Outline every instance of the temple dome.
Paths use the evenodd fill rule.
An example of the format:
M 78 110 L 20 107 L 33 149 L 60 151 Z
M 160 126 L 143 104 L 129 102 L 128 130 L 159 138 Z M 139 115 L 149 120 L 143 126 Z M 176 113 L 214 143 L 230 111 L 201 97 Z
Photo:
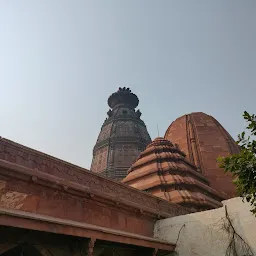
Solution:
M 202 112 L 198 112 L 182 116 L 171 123 L 165 134 L 164 138 L 170 140 L 174 143 L 177 143 L 182 151 L 186 154 L 186 159 L 196 166 L 199 172 L 201 172 L 209 181 L 212 188 L 224 193 L 228 198 L 235 197 L 235 186 L 232 181 L 232 175 L 228 173 L 226 175 L 224 172 L 219 166 L 216 160 L 219 156 L 227 156 L 231 154 L 239 153 L 239 147 L 230 135 L 215 118 Z
M 122 87 L 124 88 L 119 87 L 118 91 L 113 93 L 108 99 L 108 103 L 109 107 L 113 109 L 114 108 L 117 106 L 122 105 L 128 105 L 132 108 L 136 108 L 138 106 L 139 102 L 139 100 L 137 96 L 131 92 L 130 88 Z
M 190 208 L 193 210 L 203 210 L 215 208 L 222 206 L 221 201 L 226 198 L 215 190 L 210 187 L 206 178 L 199 172 L 195 166 L 185 159 L 185 155 L 179 148 L 179 147 L 168 140 L 159 137 L 149 144 L 143 152 L 139 156 L 134 164 L 130 168 L 127 176 L 122 182 L 135 188 L 141 190 L 146 191 L 161 198 Z

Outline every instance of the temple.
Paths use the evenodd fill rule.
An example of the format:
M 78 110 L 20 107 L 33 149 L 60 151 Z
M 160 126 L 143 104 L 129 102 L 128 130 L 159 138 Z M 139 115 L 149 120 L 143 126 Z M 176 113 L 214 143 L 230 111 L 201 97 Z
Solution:
M 128 88 L 119 88 L 108 100 L 109 108 L 108 117 L 103 124 L 93 151 L 93 158 L 90 171 L 1 137 L 0 138 L 0 255 L 7 256 L 85 256 L 134 256 L 141 255 L 164 256 L 174 255 L 178 239 L 170 241 L 166 238 L 170 234 L 180 235 L 181 230 L 184 225 L 177 230 L 175 223 L 162 230 L 160 225 L 180 217 L 187 221 L 189 227 L 193 221 L 189 216 L 212 209 L 222 209 L 224 199 L 235 197 L 235 188 L 232 182 L 232 176 L 224 173 L 218 166 L 216 157 L 239 153 L 239 148 L 225 129 L 212 117 L 203 113 L 194 113 L 183 116 L 171 123 L 164 136 L 151 141 L 145 124 L 141 119 L 141 112 L 136 109 L 139 103 L 138 97 Z M 162 232 L 167 235 L 155 235 Z
M 135 111 L 135 109 L 139 103 L 138 97 L 129 90 L 131 89 L 123 87 L 125 88 L 119 88 L 119 90 L 111 95 L 108 99 L 108 104 L 111 109 L 107 112 L 108 116 L 103 125 L 93 150 L 93 158 L 91 166 L 91 171 L 116 180 L 121 180 L 127 175 L 127 171 L 132 164 L 136 159 L 141 151 L 143 151 L 151 141 L 151 139 L 147 131 L 145 124 L 141 119 L 141 114 L 140 110 Z

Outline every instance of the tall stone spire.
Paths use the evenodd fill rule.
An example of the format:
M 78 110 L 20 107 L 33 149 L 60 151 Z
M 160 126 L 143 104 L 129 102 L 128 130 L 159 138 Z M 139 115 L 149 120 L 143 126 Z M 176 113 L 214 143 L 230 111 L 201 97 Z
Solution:
M 151 139 L 148 133 L 145 123 L 140 119 L 141 115 L 140 110 L 135 110 L 139 103 L 139 100 L 137 96 L 131 92 L 129 88 L 123 87 L 125 88 L 119 88 L 119 90 L 111 95 L 108 99 L 108 104 L 110 108 L 107 114 L 108 116 L 103 124 L 95 146 L 93 150 L 93 158 L 91 166 L 91 171 L 92 171 L 117 180 L 122 180 L 127 174 L 127 172 L 130 167 L 135 161 L 139 155 L 151 141 Z

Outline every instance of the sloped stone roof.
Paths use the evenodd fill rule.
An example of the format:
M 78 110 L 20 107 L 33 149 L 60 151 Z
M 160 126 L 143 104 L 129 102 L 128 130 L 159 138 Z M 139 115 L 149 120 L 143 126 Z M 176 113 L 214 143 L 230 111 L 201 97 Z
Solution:
M 185 154 L 180 150 L 178 146 L 163 138 L 159 137 L 154 140 L 139 156 L 136 162 L 131 167 L 127 176 L 122 182 L 140 190 L 147 191 L 152 194 L 173 203 L 177 203 L 197 210 L 201 210 L 215 208 L 222 206 L 221 202 L 225 197 L 221 194 L 209 186 L 209 183 L 205 177 L 199 172 L 195 166 L 185 159 Z

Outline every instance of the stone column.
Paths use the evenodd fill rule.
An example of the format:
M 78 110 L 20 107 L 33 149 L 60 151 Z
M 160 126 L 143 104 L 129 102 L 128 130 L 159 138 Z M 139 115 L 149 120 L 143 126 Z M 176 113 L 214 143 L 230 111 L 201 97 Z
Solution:
M 157 256 L 158 250 L 159 249 L 153 249 L 151 256 L 152 255 L 153 256 Z
M 96 240 L 97 239 L 91 238 L 90 238 L 88 242 L 87 251 L 86 249 L 86 254 L 84 255 L 88 256 L 92 256 L 93 254 L 94 247 Z

